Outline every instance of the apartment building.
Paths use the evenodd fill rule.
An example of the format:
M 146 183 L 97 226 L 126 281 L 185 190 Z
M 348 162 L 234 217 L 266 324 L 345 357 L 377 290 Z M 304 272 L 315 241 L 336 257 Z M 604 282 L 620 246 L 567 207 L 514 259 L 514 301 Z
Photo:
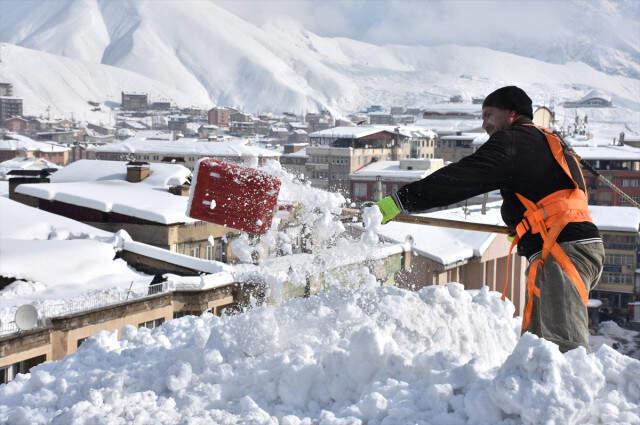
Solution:
M 607 179 L 619 187 L 636 201 L 640 201 L 640 148 L 623 145 L 603 145 L 587 146 L 572 142 L 572 147 L 580 157 L 588 163 Z M 594 175 L 585 170 L 584 174 L 589 193 L 589 204 L 594 205 L 623 206 L 628 204 L 624 198 L 614 191 L 607 185 L 598 180 Z
M 472 154 L 484 143 L 488 140 L 488 135 L 484 133 L 460 132 L 456 132 L 453 134 L 441 134 L 438 140 L 435 151 L 435 155 L 437 158 L 441 158 L 446 162 L 456 162 L 465 157 Z
M 590 206 L 590 212 L 601 233 L 605 249 L 605 257 L 602 276 L 591 294 L 591 298 L 603 300 L 603 306 L 624 317 L 627 310 L 627 304 L 634 301 L 640 297 L 640 282 L 637 271 L 640 252 L 640 210 L 634 207 Z
M 23 99 L 21 98 L 9 96 L 0 96 L 0 123 L 4 123 L 4 121 L 12 117 L 19 116 L 23 116 Z

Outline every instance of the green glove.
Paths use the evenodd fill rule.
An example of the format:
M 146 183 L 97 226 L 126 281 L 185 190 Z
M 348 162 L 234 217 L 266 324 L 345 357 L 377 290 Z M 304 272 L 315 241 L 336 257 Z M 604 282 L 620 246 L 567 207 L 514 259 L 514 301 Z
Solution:
M 382 224 L 385 224 L 395 218 L 401 211 L 397 204 L 392 196 L 386 196 L 376 203 L 379 208 L 381 212 L 383 217 Z

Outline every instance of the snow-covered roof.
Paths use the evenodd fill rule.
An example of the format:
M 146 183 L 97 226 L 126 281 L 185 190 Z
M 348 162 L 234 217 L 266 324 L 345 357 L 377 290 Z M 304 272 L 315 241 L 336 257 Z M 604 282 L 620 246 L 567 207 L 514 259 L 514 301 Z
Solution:
M 295 152 L 286 154 L 282 154 L 283 157 L 299 157 L 301 158 L 308 157 L 306 153 L 306 148 L 303 148 Z
M 392 221 L 380 227 L 379 232 L 383 237 L 399 242 L 404 241 L 408 235 L 414 239 L 414 249 L 421 255 L 445 265 L 453 264 L 483 255 L 486 250 L 496 237 L 496 233 L 490 233 L 397 222 Z M 487 203 L 487 214 L 482 216 L 480 205 L 467 207 L 467 215 L 462 207 L 417 215 L 497 225 L 504 225 L 500 213 L 501 201 Z
M 600 98 L 609 101 L 611 101 L 611 96 L 601 90 L 594 89 L 590 91 L 584 96 L 584 97 L 580 99 L 580 102 L 586 101 L 590 99 L 596 98 Z
M 166 190 L 158 190 L 150 185 L 135 183 L 119 180 L 105 180 L 85 182 L 25 184 L 19 185 L 16 190 L 19 193 L 42 199 L 61 202 L 105 212 L 112 212 L 163 224 L 191 223 L 196 221 L 186 215 L 187 203 L 187 197 L 173 195 Z
M 589 209 L 594 222 L 599 229 L 605 231 L 636 232 L 640 231 L 640 210 L 635 207 L 615 206 L 596 206 L 590 205 Z
M 429 127 L 414 125 L 375 125 L 373 126 L 341 126 L 310 133 L 310 137 L 339 138 L 359 138 L 384 131 L 394 133 L 398 132 L 401 136 L 419 138 L 425 137 L 429 138 L 437 136 Z
M 71 164 L 63 169 L 64 173 L 51 178 L 52 183 L 25 184 L 19 185 L 16 192 L 43 199 L 56 201 L 98 210 L 105 212 L 114 212 L 164 224 L 186 223 L 196 221 L 186 215 L 187 197 L 173 195 L 166 190 L 168 186 L 183 183 L 190 174 L 189 170 L 180 165 L 156 163 L 150 164 L 151 175 L 139 183 L 126 182 L 126 162 L 111 161 L 82 160 Z
M 170 155 L 190 155 L 202 157 L 208 156 L 215 157 L 258 157 L 275 158 L 279 157 L 279 153 L 248 144 L 247 140 L 240 140 L 209 142 L 204 142 L 194 138 L 182 138 L 175 141 L 153 140 L 142 137 L 138 134 L 133 137 L 124 141 L 101 146 L 98 146 L 88 149 L 97 152 L 105 152 L 151 154 L 158 153 Z
M 632 160 L 636 161 L 640 160 L 640 148 L 638 148 L 626 145 L 618 146 L 609 145 L 607 146 L 572 146 L 576 153 L 582 158 L 586 160 Z
M 61 239 L 85 237 L 89 238 L 104 237 L 112 237 L 111 233 L 102 230 L 65 217 L 19 203 L 6 197 L 0 196 L 0 215 L 2 219 L 0 223 L 0 239 Z
M 437 160 L 441 163 L 434 169 L 415 169 L 409 170 L 400 168 L 400 161 L 377 161 L 367 165 L 356 171 L 349 176 L 356 179 L 365 178 L 375 178 L 379 176 L 385 178 L 394 178 L 398 180 L 414 181 L 422 179 L 437 169 L 442 167 L 442 160 Z
M 126 180 L 127 168 L 127 161 L 87 160 L 80 160 L 69 164 L 50 177 L 50 182 L 55 183 L 84 182 L 94 181 L 117 180 Z M 157 187 L 166 187 L 185 183 L 191 175 L 191 171 L 187 168 L 179 164 L 157 163 L 149 163 L 150 171 L 150 175 L 141 182 L 139 184 Z
M 358 126 L 354 127 L 336 127 L 314 132 L 309 134 L 310 137 L 337 138 L 359 138 L 364 137 L 384 131 L 391 131 L 386 127 L 362 126 Z
M 57 169 L 61 167 L 43 158 L 29 157 L 17 157 L 0 163 L 0 177 L 4 176 L 12 170 L 40 170 L 46 168 L 52 168 Z
M 36 141 L 26 136 L 13 133 L 8 133 L 5 139 L 0 139 L 0 150 L 12 150 L 31 151 L 54 152 L 65 152 L 71 149 L 52 143 L 48 143 Z

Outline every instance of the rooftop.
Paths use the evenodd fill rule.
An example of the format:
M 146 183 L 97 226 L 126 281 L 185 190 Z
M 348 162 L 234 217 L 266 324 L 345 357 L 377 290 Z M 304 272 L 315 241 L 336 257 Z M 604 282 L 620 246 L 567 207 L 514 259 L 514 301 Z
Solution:
M 167 190 L 168 186 L 184 183 L 190 174 L 189 170 L 180 165 L 154 163 L 150 164 L 151 175 L 139 183 L 126 182 L 126 163 L 118 161 L 81 160 L 70 164 L 60 171 L 65 171 L 58 175 L 52 175 L 50 183 L 22 184 L 15 190 L 19 193 L 47 200 L 52 200 L 106 212 L 113 212 L 163 224 L 187 223 L 196 221 L 186 215 L 188 198 L 171 194 Z
M 255 157 L 278 158 L 280 153 L 251 145 L 247 140 L 239 140 L 208 142 L 204 142 L 194 138 L 182 138 L 175 141 L 165 140 L 155 140 L 138 135 L 117 143 L 113 143 L 106 145 L 93 147 L 89 149 L 98 152 L 119 152 L 124 154 L 131 153 L 151 154 L 158 153 L 173 155 L 189 155 L 203 157 L 209 156 L 216 157 Z

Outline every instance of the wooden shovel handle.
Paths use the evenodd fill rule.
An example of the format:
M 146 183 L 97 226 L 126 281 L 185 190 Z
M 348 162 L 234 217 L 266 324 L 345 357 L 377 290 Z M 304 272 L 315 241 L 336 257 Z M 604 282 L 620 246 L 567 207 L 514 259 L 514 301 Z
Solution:
M 508 227 L 504 226 L 470 222 L 431 217 L 418 216 L 407 214 L 400 214 L 394 218 L 394 221 L 406 223 L 435 226 L 439 227 L 454 228 L 463 230 L 467 230 L 506 234 L 511 233 Z M 361 216 L 360 210 L 348 208 L 342 210 L 344 215 L 348 216 L 357 217 Z

